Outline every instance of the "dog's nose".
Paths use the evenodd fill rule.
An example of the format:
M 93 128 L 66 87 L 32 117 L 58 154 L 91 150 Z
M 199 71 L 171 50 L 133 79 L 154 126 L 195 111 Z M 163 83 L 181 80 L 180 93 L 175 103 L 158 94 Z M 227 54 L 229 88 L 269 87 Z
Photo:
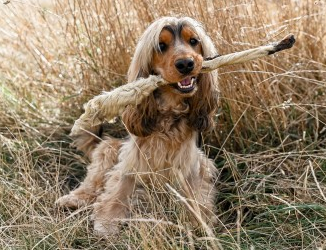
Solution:
M 184 59 L 180 59 L 175 62 L 175 66 L 179 72 L 183 74 L 187 74 L 191 72 L 194 68 L 194 60 L 191 58 L 186 58 Z

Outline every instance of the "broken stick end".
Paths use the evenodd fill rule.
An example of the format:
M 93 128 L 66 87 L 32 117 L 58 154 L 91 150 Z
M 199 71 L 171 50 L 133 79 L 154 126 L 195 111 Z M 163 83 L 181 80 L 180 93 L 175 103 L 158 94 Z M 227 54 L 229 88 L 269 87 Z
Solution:
M 288 35 L 279 42 L 278 43 L 274 45 L 274 49 L 270 51 L 269 51 L 268 55 L 270 55 L 283 50 L 291 48 L 294 44 L 296 40 L 293 34 L 289 34 L 291 35 Z

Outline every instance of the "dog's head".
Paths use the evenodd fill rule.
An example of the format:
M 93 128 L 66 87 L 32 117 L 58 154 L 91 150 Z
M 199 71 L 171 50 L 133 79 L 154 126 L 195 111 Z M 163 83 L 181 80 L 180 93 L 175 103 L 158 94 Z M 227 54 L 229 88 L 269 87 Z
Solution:
M 161 75 L 169 84 L 159 89 L 159 94 L 169 94 L 170 100 L 175 99 L 186 101 L 189 106 L 189 110 L 188 118 L 190 126 L 199 131 L 205 130 L 211 126 L 212 119 L 212 114 L 215 109 L 217 100 L 217 77 L 216 72 L 201 74 L 203 58 L 215 56 L 217 52 L 212 41 L 203 29 L 202 25 L 193 19 L 188 17 L 179 18 L 171 17 L 164 17 L 152 23 L 145 31 L 137 45 L 135 53 L 128 72 L 128 81 L 131 82 L 141 77 L 145 78 L 152 74 Z M 140 136 L 144 136 L 148 135 L 155 130 L 155 121 L 157 114 L 155 97 L 153 93 L 141 104 L 133 108 L 128 108 L 123 116 L 126 124 L 130 132 Z M 139 123 L 135 122 L 137 117 Z
M 161 75 L 166 81 L 173 83 L 170 86 L 176 89 L 181 94 L 188 94 L 195 92 L 196 88 L 196 81 L 202 66 L 203 56 L 201 42 L 199 37 L 192 26 L 186 25 L 182 23 L 178 23 L 178 25 L 166 25 L 160 33 L 158 46 L 154 50 L 152 62 L 152 69 L 153 73 Z

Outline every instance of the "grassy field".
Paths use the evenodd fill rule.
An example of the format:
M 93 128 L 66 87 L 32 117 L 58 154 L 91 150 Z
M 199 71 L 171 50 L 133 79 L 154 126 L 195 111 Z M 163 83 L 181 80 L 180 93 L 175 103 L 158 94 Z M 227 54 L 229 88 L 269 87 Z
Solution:
M 159 1 L 141 0 L 131 1 L 105 0 L 67 0 L 47 1 L 1 0 L 0 5 L 0 249 L 218 249 L 326 249 L 326 1 L 300 0 L 259 1 L 249 0 L 194 1 L 188 2 L 168 0 Z M 125 82 L 126 74 L 138 37 L 152 20 L 164 15 L 191 16 L 203 23 L 222 55 L 275 41 L 290 33 L 295 35 L 297 42 L 293 48 L 277 55 L 240 65 L 226 67 L 219 70 L 221 98 L 214 132 L 205 135 L 205 150 L 215 160 L 219 174 L 216 184 L 219 191 L 216 200 L 218 225 L 214 230 L 216 238 L 198 235 L 186 226 L 167 218 L 140 219 L 125 228 L 119 237 L 106 240 L 98 238 L 93 234 L 89 208 L 72 211 L 62 211 L 54 206 L 55 199 L 76 186 L 85 174 L 86 159 L 70 145 L 69 131 L 74 121 L 82 112 L 82 104 L 103 90 L 109 90 Z M 119 135 L 121 127 L 117 125 L 112 128 L 112 134 Z

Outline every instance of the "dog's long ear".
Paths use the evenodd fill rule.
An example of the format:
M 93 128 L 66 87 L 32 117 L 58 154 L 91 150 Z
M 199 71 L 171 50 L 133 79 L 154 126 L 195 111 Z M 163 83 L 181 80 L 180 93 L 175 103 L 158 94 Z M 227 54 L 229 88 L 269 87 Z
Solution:
M 135 52 L 128 71 L 128 83 L 140 78 L 147 78 L 152 72 L 151 64 L 154 50 L 159 43 L 159 36 L 162 29 L 171 18 L 161 18 L 149 26 L 139 40 L 135 49 Z M 122 119 L 129 132 L 137 136 L 144 137 L 149 135 L 156 129 L 157 123 L 157 112 L 158 114 L 157 104 L 155 100 L 155 91 L 139 104 L 136 106 L 128 106 L 122 115 Z
M 133 134 L 140 137 L 145 137 L 151 134 L 155 130 L 157 123 L 157 115 L 158 111 L 157 104 L 155 100 L 155 91 L 146 98 L 142 102 L 135 106 L 128 106 L 122 115 L 122 119 L 128 131 Z M 138 73 L 137 78 L 145 78 L 149 76 L 148 69 L 144 70 L 140 69 Z
M 155 129 L 157 125 L 157 105 L 153 94 L 149 96 L 139 104 L 136 106 L 128 106 L 122 115 L 122 119 L 128 131 L 133 134 L 140 137 L 144 137 L 150 135 Z
M 204 132 L 209 130 L 214 127 L 214 115 L 217 108 L 218 96 L 217 81 L 215 73 L 209 73 L 207 74 L 201 74 L 198 78 L 198 89 L 195 95 L 191 99 L 190 97 L 188 101 L 190 109 L 189 125 L 199 132 Z
M 206 74 L 200 74 L 198 78 L 198 89 L 195 95 L 191 98 L 189 100 L 190 111 L 189 124 L 191 126 L 196 130 L 200 132 L 204 132 L 212 128 L 214 124 L 214 115 L 217 108 L 219 91 L 218 90 L 218 80 L 216 70 Z M 216 56 L 218 53 L 212 41 L 202 26 L 202 25 L 191 19 L 185 18 L 186 22 L 189 22 L 195 28 L 196 32 L 199 37 L 201 41 L 202 51 L 202 56 L 205 58 L 209 57 Z

